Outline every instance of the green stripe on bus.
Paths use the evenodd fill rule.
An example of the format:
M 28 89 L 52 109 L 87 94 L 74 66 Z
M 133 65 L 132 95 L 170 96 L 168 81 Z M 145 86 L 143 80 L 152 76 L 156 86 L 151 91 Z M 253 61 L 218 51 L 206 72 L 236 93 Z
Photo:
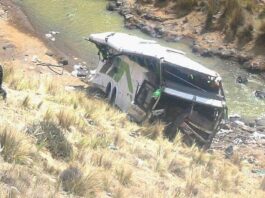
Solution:
M 128 88 L 131 93 L 133 93 L 133 88 L 131 76 L 130 71 L 129 65 L 125 62 L 119 58 L 117 57 L 116 57 L 113 63 L 114 66 L 116 66 L 116 71 L 117 69 L 116 73 L 114 68 L 108 72 L 108 75 L 113 78 L 116 82 L 119 82 L 121 79 L 124 73 L 126 73 L 126 76 Z

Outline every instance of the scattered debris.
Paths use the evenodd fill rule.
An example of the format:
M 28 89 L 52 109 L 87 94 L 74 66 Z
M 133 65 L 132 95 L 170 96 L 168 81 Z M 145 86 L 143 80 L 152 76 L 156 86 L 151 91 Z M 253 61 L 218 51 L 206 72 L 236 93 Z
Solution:
M 50 40 L 53 41 L 55 41 L 56 40 L 55 35 L 59 34 L 61 32 L 53 31 L 49 31 L 49 33 L 45 34 L 45 37 Z
M 74 65 L 74 71 L 72 71 L 72 75 L 76 77 L 86 77 L 89 73 L 88 69 L 84 66 L 80 64 L 76 65 Z

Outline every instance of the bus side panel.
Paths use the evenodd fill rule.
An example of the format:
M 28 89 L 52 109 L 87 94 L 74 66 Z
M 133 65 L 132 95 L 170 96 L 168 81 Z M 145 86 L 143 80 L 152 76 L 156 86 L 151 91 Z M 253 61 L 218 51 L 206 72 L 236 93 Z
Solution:
M 120 56 L 121 60 L 120 66 L 119 70 L 120 69 L 122 68 L 122 72 L 123 72 L 121 79 L 117 82 L 117 88 L 118 92 L 116 101 L 116 105 L 124 111 L 127 112 L 131 105 L 134 100 L 135 95 L 137 90 L 141 85 L 144 80 L 145 76 L 146 69 L 145 69 L 129 59 L 127 56 Z

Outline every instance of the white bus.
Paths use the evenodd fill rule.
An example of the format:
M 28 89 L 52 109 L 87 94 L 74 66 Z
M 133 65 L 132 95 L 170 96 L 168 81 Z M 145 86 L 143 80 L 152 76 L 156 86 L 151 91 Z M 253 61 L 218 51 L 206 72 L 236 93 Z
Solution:
M 175 136 L 177 131 L 181 131 L 185 136 L 186 140 L 196 142 L 207 147 L 210 145 L 212 140 L 219 128 L 221 121 L 226 118 L 227 110 L 226 103 L 220 75 L 213 71 L 186 57 L 183 52 L 173 49 L 161 46 L 157 42 L 150 40 L 145 40 L 129 34 L 108 32 L 106 33 L 91 34 L 88 40 L 96 45 L 99 50 L 99 55 L 100 59 L 96 70 L 90 79 L 93 84 L 104 91 L 110 103 L 116 106 L 129 115 L 131 119 L 139 123 L 147 120 L 151 121 L 159 119 L 166 123 L 165 134 L 172 140 Z

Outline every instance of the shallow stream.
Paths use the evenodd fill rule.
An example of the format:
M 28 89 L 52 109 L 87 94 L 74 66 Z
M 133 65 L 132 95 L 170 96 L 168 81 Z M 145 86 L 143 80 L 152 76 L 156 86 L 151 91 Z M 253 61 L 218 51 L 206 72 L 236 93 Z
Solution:
M 50 31 L 57 31 L 61 33 L 57 35 L 56 34 L 54 43 L 59 50 L 71 52 L 76 57 L 83 61 L 86 61 L 88 66 L 95 67 L 98 59 L 96 48 L 91 44 L 83 39 L 91 33 L 109 31 L 115 31 L 124 32 L 151 39 L 151 38 L 136 30 L 129 30 L 124 28 L 123 23 L 123 18 L 116 13 L 109 12 L 105 9 L 107 1 L 103 0 L 16 0 L 21 6 L 29 18 L 29 19 L 33 25 L 43 36 Z M 240 68 L 237 64 L 230 61 L 225 61 L 218 58 L 205 58 L 192 54 L 191 50 L 188 45 L 183 42 L 172 43 L 168 43 L 162 40 L 158 40 L 161 44 L 181 50 L 185 52 L 187 56 L 209 68 L 219 72 L 223 79 L 225 92 L 228 104 L 230 114 L 237 113 L 249 117 L 257 117 L 265 113 L 265 102 L 254 97 L 254 90 L 260 90 L 265 89 L 264 81 L 261 80 L 259 76 L 251 74 L 250 75 Z M 249 75 L 249 78 L 249 83 L 246 85 L 235 84 L 235 77 L 243 74 Z

